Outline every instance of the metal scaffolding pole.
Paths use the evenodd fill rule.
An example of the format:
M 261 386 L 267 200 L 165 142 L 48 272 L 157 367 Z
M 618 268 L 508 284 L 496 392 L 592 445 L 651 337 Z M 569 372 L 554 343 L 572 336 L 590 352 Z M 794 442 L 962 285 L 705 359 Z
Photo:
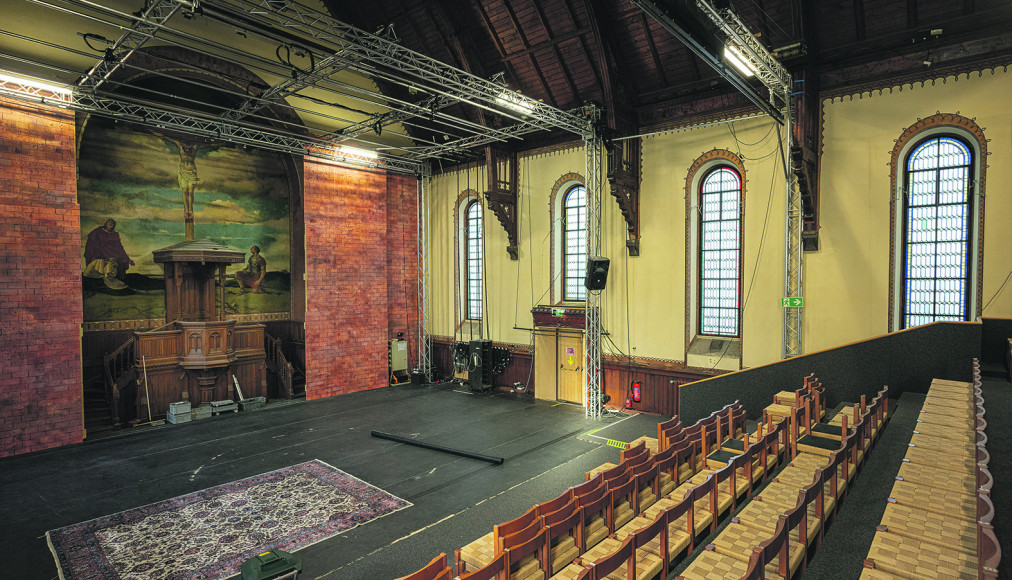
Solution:
M 426 383 L 431 382 L 431 361 L 430 306 L 429 302 L 430 294 L 429 265 L 428 257 L 430 212 L 428 206 L 431 178 L 431 167 L 429 163 L 423 163 L 418 181 L 418 237 L 417 242 L 418 258 L 418 363 L 416 371 L 424 374 Z
M 586 189 L 587 211 L 586 232 L 588 256 L 600 256 L 602 247 L 602 202 L 603 174 L 602 141 L 595 128 L 603 112 L 593 105 L 589 105 L 586 110 L 588 125 L 583 137 L 586 157 Z M 599 418 L 602 414 L 603 399 L 601 375 L 601 291 L 587 290 L 585 309 L 586 417 Z
M 799 301 L 789 300 L 795 298 L 801 299 L 803 295 L 803 257 L 802 234 L 803 224 L 802 203 L 800 189 L 795 186 L 793 176 L 785 162 L 785 263 L 784 296 L 789 299 L 783 306 L 783 359 L 800 355 L 802 350 L 802 308 Z M 792 135 L 792 114 L 789 97 L 785 97 L 787 101 L 785 116 L 784 152 L 790 151 Z

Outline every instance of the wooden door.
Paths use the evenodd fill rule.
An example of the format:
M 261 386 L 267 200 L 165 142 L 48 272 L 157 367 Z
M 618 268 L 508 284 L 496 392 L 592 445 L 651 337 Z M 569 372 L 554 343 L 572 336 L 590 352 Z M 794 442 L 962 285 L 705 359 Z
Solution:
M 583 404 L 583 390 L 585 370 L 583 337 L 582 333 L 578 335 L 560 334 L 557 341 L 558 355 L 558 400 Z

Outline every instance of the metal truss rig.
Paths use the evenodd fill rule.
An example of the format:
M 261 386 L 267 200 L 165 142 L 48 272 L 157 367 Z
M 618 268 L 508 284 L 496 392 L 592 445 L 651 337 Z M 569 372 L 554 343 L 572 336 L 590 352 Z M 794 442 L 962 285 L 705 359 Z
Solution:
M 598 107 L 590 106 L 585 110 L 589 125 L 584 137 L 586 160 L 586 210 L 587 214 L 586 231 L 588 256 L 600 256 L 602 245 L 602 194 L 604 170 L 603 171 L 602 138 L 594 131 L 602 112 Z M 601 291 L 587 290 L 585 308 L 585 332 L 586 386 L 587 392 L 586 416 L 593 418 L 601 417 L 603 410 L 603 396 L 601 374 Z
M 415 82 L 419 88 L 454 98 L 459 102 L 466 103 L 503 114 L 502 96 L 506 87 L 498 83 L 466 72 L 406 48 L 396 43 L 337 20 L 325 14 L 288 0 L 238 0 L 237 5 L 249 14 L 263 18 L 277 25 L 330 45 L 350 60 L 349 68 L 368 75 L 388 73 L 397 74 L 400 81 L 410 83 Z M 523 115 L 528 123 L 540 124 L 543 129 L 557 128 L 581 135 L 585 129 L 585 122 L 576 115 L 527 98 Z M 204 0 L 201 6 L 228 6 L 220 0 Z

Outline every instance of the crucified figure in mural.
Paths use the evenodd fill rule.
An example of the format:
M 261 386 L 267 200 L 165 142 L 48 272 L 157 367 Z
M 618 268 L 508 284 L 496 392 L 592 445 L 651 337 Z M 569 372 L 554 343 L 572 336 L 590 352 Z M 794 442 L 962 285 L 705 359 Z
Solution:
M 194 194 L 197 187 L 202 181 L 198 176 L 195 161 L 197 155 L 200 150 L 209 151 L 217 150 L 221 145 L 214 144 L 198 143 L 180 140 L 156 131 L 151 131 L 151 133 L 176 147 L 179 156 L 178 175 L 178 184 L 182 193 L 184 214 L 185 240 L 194 240 L 194 217 L 193 210 Z

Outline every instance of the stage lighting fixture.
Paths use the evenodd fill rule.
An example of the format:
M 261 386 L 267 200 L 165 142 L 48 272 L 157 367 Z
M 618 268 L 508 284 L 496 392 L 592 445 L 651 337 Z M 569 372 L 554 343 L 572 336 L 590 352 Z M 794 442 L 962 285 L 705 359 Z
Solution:
M 755 69 L 750 65 L 739 47 L 730 44 L 726 44 L 724 50 L 724 57 L 738 72 L 747 77 L 751 77 L 755 75 Z

